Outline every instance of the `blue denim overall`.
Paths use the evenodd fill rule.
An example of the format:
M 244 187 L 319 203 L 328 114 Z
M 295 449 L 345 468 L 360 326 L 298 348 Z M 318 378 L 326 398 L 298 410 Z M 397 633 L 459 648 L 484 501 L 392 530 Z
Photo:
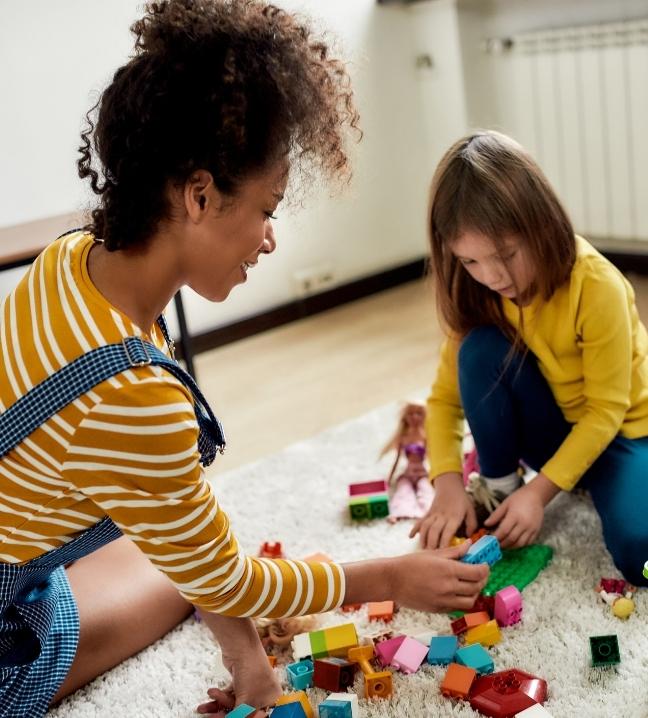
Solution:
M 0 718 L 40 718 L 45 715 L 53 697 L 67 675 L 75 655 L 79 636 L 79 617 L 64 567 L 68 563 L 87 555 L 121 535 L 120 529 L 106 516 L 96 524 L 63 545 L 23 564 L 0 563 Z M 212 463 L 217 451 L 223 452 L 225 444 L 222 428 L 190 375 L 155 346 L 136 337 L 128 337 L 120 343 L 103 346 L 83 355 L 40 383 L 0 415 L 0 459 L 58 411 L 106 379 L 133 367 L 155 365 L 169 371 L 191 391 L 200 432 L 198 442 L 201 463 L 206 466 Z M 160 318 L 159 323 L 167 341 L 172 347 L 164 320 Z

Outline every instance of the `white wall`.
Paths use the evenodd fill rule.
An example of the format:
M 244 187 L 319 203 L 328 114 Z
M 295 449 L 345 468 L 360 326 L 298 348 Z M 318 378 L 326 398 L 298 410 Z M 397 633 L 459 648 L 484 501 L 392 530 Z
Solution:
M 279 249 L 252 272 L 246 286 L 237 288 L 226 303 L 212 306 L 187 290 L 185 297 L 191 331 L 201 332 L 271 308 L 295 298 L 293 275 L 297 270 L 324 262 L 332 263 L 337 284 L 418 258 L 425 253 L 425 209 L 428 184 L 435 164 L 446 145 L 466 130 L 458 33 L 454 0 L 435 0 L 412 8 L 378 6 L 374 0 L 279 0 L 280 5 L 317 17 L 318 25 L 339 38 L 343 55 L 349 59 L 365 137 L 353 150 L 356 172 L 352 186 L 333 198 L 324 188 L 310 194 L 304 209 L 280 208 L 276 225 Z M 4 109 L 0 138 L 0 196 L 11 199 L 0 204 L 0 227 L 85 208 L 88 197 L 76 175 L 76 151 L 82 116 L 116 67 L 126 61 L 131 45 L 128 27 L 137 16 L 139 3 L 132 0 L 65 0 L 33 0 L 28 3 L 5 3 L 0 28 L 0 65 L 3 69 L 0 90 Z M 414 58 L 423 51 L 435 57 L 434 69 L 418 72 Z M 0 276 L 0 293 L 5 293 L 19 275 Z

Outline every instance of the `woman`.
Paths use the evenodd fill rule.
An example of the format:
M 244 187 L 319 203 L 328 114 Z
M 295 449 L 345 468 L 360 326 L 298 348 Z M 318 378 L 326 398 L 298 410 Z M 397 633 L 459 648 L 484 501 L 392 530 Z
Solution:
M 487 569 L 456 562 L 463 548 L 344 565 L 257 559 L 243 555 L 202 469 L 223 441 L 218 423 L 209 416 L 190 380 L 162 356 L 166 349 L 165 324 L 157 319 L 179 287 L 188 286 L 211 301 L 222 301 L 275 246 L 271 220 L 286 189 L 289 172 L 315 167 L 332 177 L 344 177 L 349 167 L 343 145 L 346 127 L 357 128 L 357 118 L 345 69 L 297 18 L 259 0 L 170 0 L 151 4 L 134 27 L 136 53 L 115 75 L 98 103 L 97 117 L 82 134 L 80 176 L 89 178 L 99 202 L 85 231 L 69 233 L 49 246 L 4 304 L 0 329 L 0 398 L 3 410 L 14 405 L 35 386 L 92 351 L 126 344 L 127 368 L 80 393 L 12 447 L 0 458 L 3 580 L 3 666 L 0 706 L 6 716 L 40 716 L 56 701 L 159 638 L 197 607 L 221 644 L 225 663 L 233 675 L 233 694 L 214 694 L 223 707 L 243 702 L 259 707 L 272 704 L 280 691 L 249 617 L 297 615 L 329 610 L 345 602 L 389 599 L 419 609 L 469 608 L 485 582 Z M 208 703 L 202 710 L 221 710 Z

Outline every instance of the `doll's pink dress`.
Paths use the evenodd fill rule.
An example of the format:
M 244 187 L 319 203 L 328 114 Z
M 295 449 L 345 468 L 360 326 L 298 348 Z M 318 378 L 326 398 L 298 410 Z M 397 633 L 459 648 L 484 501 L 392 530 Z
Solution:
M 403 445 L 402 449 L 407 460 L 407 465 L 403 473 L 397 478 L 394 492 L 390 502 L 390 519 L 394 521 L 403 518 L 419 518 L 425 515 L 431 506 L 433 495 L 433 490 L 428 478 L 428 473 L 424 464 L 425 452 L 425 444 L 417 442 Z

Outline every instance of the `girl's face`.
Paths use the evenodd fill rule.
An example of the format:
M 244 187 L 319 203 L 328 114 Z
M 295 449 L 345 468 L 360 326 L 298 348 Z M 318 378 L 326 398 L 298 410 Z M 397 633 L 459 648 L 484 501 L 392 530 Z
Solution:
M 287 181 L 287 165 L 280 163 L 273 169 L 244 181 L 233 199 L 224 199 L 211 182 L 195 196 L 198 205 L 203 204 L 205 208 L 199 216 L 200 221 L 191 221 L 184 245 L 182 260 L 186 284 L 203 297 L 211 301 L 224 301 L 235 286 L 246 281 L 248 273 L 257 263 L 261 254 L 270 254 L 275 250 L 276 244 L 271 221 L 278 204 L 282 200 Z
M 532 286 L 534 279 L 533 269 L 518 237 L 512 235 L 503 239 L 503 250 L 499 251 L 492 240 L 486 236 L 473 231 L 464 231 L 451 247 L 453 253 L 473 279 L 499 294 L 512 300 L 528 299 L 525 295 Z

